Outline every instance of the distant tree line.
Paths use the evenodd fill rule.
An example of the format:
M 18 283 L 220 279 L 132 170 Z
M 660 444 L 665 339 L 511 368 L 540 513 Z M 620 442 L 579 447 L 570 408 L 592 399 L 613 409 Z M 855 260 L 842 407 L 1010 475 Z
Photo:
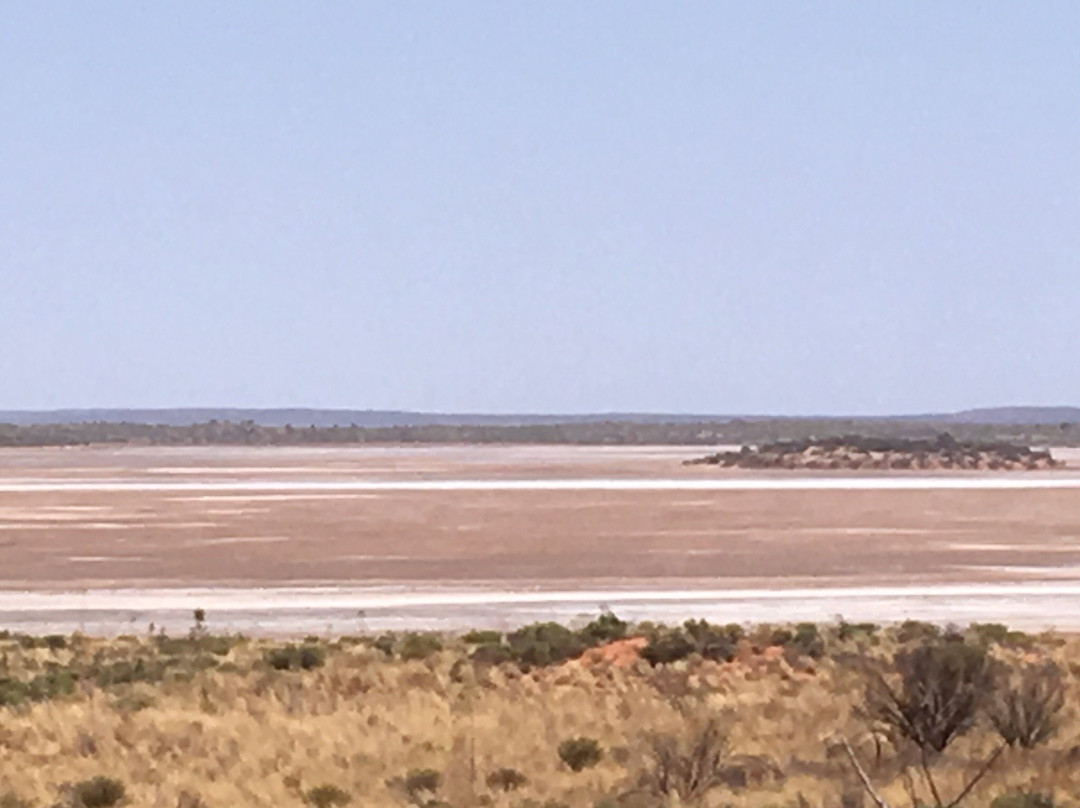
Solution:
M 248 446 L 280 446 L 425 443 L 619 445 L 692 445 L 704 446 L 773 444 L 784 441 L 820 441 L 835 436 L 859 435 L 860 439 L 934 441 L 946 428 L 957 442 L 969 442 L 1071 447 L 1080 446 L 1080 423 L 1021 425 L 945 424 L 922 421 L 875 419 L 823 419 L 777 418 L 764 420 L 735 420 L 676 423 L 644 423 L 625 421 L 587 422 L 514 426 L 434 425 L 366 428 L 357 426 L 263 426 L 253 422 L 210 421 L 194 425 L 178 426 L 104 422 L 0 426 L 0 446 L 19 447 L 107 444 L 165 446 L 231 445 Z

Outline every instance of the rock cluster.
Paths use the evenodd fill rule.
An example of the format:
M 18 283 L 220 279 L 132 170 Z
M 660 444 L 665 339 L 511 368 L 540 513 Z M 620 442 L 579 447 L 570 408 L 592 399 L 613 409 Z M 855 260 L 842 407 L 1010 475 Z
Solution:
M 689 461 L 689 464 L 717 465 L 725 468 L 815 470 L 1043 470 L 1056 468 L 1062 465 L 1047 451 L 1005 443 L 982 443 L 960 442 L 946 432 L 936 438 L 927 440 L 870 438 L 854 435 L 816 440 L 781 441 L 754 447 L 744 445 L 740 451 L 726 451 Z

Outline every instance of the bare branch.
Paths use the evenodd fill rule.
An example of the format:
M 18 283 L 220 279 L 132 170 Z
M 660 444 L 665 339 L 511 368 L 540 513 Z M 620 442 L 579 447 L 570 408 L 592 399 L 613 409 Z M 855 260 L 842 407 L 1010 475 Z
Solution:
M 930 771 L 928 757 L 925 748 L 920 748 L 920 755 L 921 767 L 926 782 L 934 798 L 938 808 L 943 808 L 944 803 L 937 788 Z
M 874 787 L 865 771 L 860 764 L 847 738 L 843 736 L 838 736 L 841 742 L 846 754 L 862 784 L 864 788 L 879 808 L 891 808 L 887 802 L 880 796 Z
M 1009 743 L 1002 743 L 984 764 L 980 770 L 970 782 L 965 787 L 960 793 L 946 808 L 954 808 L 959 805 L 962 801 L 972 790 L 977 784 L 990 770 L 999 757 L 1004 751 Z

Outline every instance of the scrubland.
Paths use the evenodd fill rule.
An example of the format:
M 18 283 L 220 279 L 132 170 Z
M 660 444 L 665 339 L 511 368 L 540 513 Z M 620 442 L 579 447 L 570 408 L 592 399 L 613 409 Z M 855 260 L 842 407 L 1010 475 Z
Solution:
M 547 623 L 504 634 L 362 636 L 281 641 L 215 635 L 208 617 L 198 613 L 189 634 L 171 638 L 153 632 L 117 638 L 0 636 L 0 807 L 127 805 L 169 808 L 330 805 L 528 808 L 625 808 L 679 805 L 772 807 L 949 805 L 986 768 L 960 804 L 1020 808 L 1072 805 L 1080 791 L 1080 723 L 1077 712 L 1080 639 L 1050 634 L 1029 637 L 998 626 L 974 626 L 950 632 L 914 622 L 885 629 L 867 625 L 721 627 L 693 621 L 682 627 L 628 626 L 609 614 L 575 631 Z

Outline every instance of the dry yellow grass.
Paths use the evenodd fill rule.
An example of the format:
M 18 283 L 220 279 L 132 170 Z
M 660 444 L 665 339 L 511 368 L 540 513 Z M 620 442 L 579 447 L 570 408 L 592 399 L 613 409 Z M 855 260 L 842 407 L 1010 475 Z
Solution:
M 859 742 L 866 725 L 853 711 L 862 691 L 856 673 L 828 657 L 810 666 L 775 655 L 749 657 L 731 664 L 692 659 L 653 669 L 642 661 L 626 667 L 574 662 L 521 674 L 513 666 L 476 667 L 454 646 L 421 661 L 391 661 L 366 644 L 347 642 L 330 647 L 324 667 L 309 671 L 276 671 L 263 664 L 268 642 L 249 640 L 233 645 L 218 667 L 159 682 L 102 686 L 83 679 L 71 694 L 44 701 L 0 708 L 0 794 L 38 806 L 54 805 L 66 784 L 103 774 L 125 783 L 129 805 L 168 808 L 303 805 L 306 790 L 329 783 L 349 792 L 355 806 L 406 806 L 411 801 L 395 780 L 416 769 L 435 769 L 444 775 L 438 798 L 457 808 L 484 805 L 506 808 L 549 802 L 590 807 L 627 789 L 644 761 L 646 735 L 656 731 L 680 732 L 689 719 L 676 707 L 681 696 L 692 698 L 695 714 L 722 714 L 729 727 L 732 754 L 774 761 L 784 775 L 734 790 L 719 787 L 708 794 L 704 804 L 747 806 L 841 805 L 841 796 L 856 790 L 852 772 L 829 742 L 839 732 L 853 738 L 871 767 L 871 748 Z M 1035 653 L 1053 658 L 1067 670 L 1068 703 L 1063 727 L 1046 748 L 1027 753 L 1009 752 L 966 805 L 987 805 L 995 794 L 1017 789 L 1051 791 L 1064 805 L 1080 790 L 1080 725 L 1074 707 L 1079 690 L 1069 665 L 1080 661 L 1080 642 L 1043 637 Z M 12 639 L 0 642 L 0 677 L 25 680 L 52 662 L 65 666 L 77 658 L 99 663 L 157 648 L 149 638 L 75 641 L 73 649 L 22 648 Z M 939 767 L 944 788 L 952 791 L 993 745 L 987 731 L 977 730 L 960 741 Z M 558 744 L 574 735 L 598 738 L 606 752 L 599 766 L 574 774 L 558 759 Z M 486 775 L 502 766 L 517 769 L 528 781 L 507 794 L 486 787 Z M 883 793 L 897 806 L 911 804 L 901 780 L 881 785 Z

